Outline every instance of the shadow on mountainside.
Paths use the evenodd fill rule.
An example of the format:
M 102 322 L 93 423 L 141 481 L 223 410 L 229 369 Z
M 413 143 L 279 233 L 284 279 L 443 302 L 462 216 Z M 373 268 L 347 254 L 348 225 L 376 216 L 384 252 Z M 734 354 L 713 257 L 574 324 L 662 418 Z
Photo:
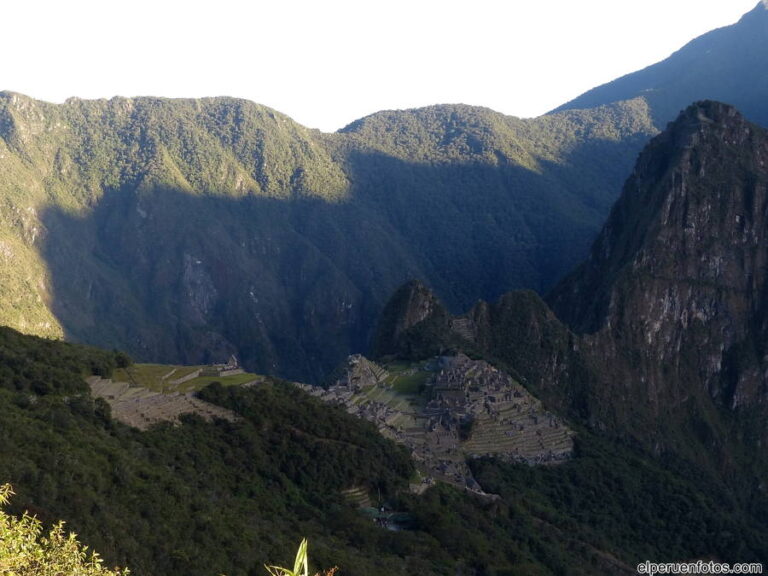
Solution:
M 79 217 L 53 206 L 40 213 L 46 232 L 40 248 L 51 272 L 52 310 L 71 340 L 128 350 L 137 360 L 192 363 L 220 361 L 235 352 L 248 369 L 316 383 L 349 353 L 367 351 L 379 313 L 394 289 L 407 279 L 418 278 L 434 288 L 453 311 L 465 310 L 479 298 L 490 300 L 513 288 L 546 289 L 584 257 L 635 156 L 630 152 L 639 142 L 591 142 L 603 160 L 586 167 L 569 162 L 542 166 L 540 174 L 513 164 L 416 164 L 375 153 L 350 153 L 345 162 L 351 185 L 350 200 L 335 203 L 296 195 L 290 199 L 194 195 L 168 186 L 143 184 L 108 190 L 87 217 Z M 584 147 L 571 152 L 575 160 L 584 156 Z

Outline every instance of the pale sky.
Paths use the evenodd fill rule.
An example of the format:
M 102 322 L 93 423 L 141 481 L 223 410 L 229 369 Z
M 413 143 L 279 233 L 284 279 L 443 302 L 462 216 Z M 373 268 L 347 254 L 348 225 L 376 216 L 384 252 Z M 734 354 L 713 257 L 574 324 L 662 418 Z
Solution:
M 523 117 L 538 116 L 593 87 L 661 60 L 701 33 L 733 23 L 757 5 L 757 0 L 445 0 L 218 0 L 205 2 L 192 0 L 15 0 L 3 3 L 3 62 L 0 68 L 0 87 L 51 102 L 63 102 L 67 97 L 96 98 L 143 96 L 185 97 L 228 96 L 243 98 L 273 107 L 308 127 L 330 132 L 372 112 L 447 103 L 462 103 L 489 107 L 503 113 Z

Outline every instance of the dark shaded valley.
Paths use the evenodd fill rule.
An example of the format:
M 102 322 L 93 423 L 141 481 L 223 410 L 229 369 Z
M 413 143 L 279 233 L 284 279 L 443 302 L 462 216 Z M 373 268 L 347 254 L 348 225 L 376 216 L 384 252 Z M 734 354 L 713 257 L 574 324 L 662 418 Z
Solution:
M 9 286 L 22 313 L 7 311 L 18 328 L 32 324 L 31 315 L 47 316 L 42 333 L 60 330 L 76 341 L 122 348 L 141 360 L 198 362 L 237 353 L 251 369 L 317 382 L 350 352 L 367 351 L 377 315 L 389 294 L 407 278 L 418 277 L 437 287 L 451 307 L 462 308 L 482 297 L 492 299 L 511 287 L 548 287 L 583 255 L 631 159 L 631 152 L 652 129 L 643 123 L 643 105 L 629 104 L 590 113 L 572 113 L 533 124 L 468 107 L 442 107 L 407 113 L 404 118 L 371 118 L 339 135 L 320 135 L 292 126 L 302 137 L 267 138 L 257 123 L 250 127 L 257 139 L 243 144 L 236 125 L 222 124 L 221 114 L 253 115 L 252 122 L 274 114 L 244 102 L 119 101 L 70 104 L 61 109 L 8 94 L 5 111 L 16 134 L 41 133 L 18 142 L 10 138 L 8 151 L 18 162 L 18 173 L 44 173 L 39 194 L 11 196 L 9 202 L 30 221 L 5 223 L 13 236 L 13 261 L 44 268 L 29 291 L 30 278 L 13 278 Z M 79 146 L 46 148 L 58 139 L 70 143 L 75 113 L 96 116 L 105 131 L 95 143 L 88 134 L 75 139 Z M 508 143 L 505 132 L 533 131 L 524 148 Z M 403 142 L 377 144 L 370 134 L 400 132 Z M 46 127 L 70 117 L 70 130 L 37 126 L 40 114 Z M 585 124 L 594 136 L 573 135 L 573 123 Z M 206 127 L 211 122 L 226 133 L 213 140 Z M 271 162 L 276 175 L 265 174 L 259 165 Z M 36 229 L 34 238 L 23 237 L 26 229 Z M 95 169 L 106 163 L 113 175 Z

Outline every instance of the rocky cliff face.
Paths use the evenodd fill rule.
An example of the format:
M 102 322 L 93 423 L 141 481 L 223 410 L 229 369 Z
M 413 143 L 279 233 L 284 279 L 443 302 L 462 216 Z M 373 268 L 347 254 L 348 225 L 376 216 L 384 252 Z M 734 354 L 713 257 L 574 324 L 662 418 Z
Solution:
M 555 288 L 547 299 L 555 315 L 537 295 L 529 292 L 513 292 L 492 303 L 479 303 L 465 316 L 448 320 L 450 338 L 461 337 L 465 346 L 509 368 L 550 407 L 597 428 L 635 441 L 661 454 L 673 454 L 709 466 L 731 467 L 735 460 L 749 461 L 765 447 L 766 389 L 768 374 L 768 328 L 766 266 L 768 259 L 768 133 L 745 120 L 733 107 L 713 102 L 700 102 L 690 107 L 645 149 L 593 248 L 589 259 Z
M 396 291 L 384 308 L 377 332 L 374 346 L 375 356 L 398 355 L 405 357 L 424 357 L 434 353 L 438 353 L 443 346 L 442 335 L 447 332 L 449 325 L 449 315 L 446 309 L 431 290 L 419 281 L 409 281 Z
M 745 121 L 734 108 L 718 103 L 704 102 L 691 106 L 643 152 L 587 262 L 553 291 L 550 301 L 555 312 L 577 332 L 583 333 L 583 346 L 600 370 L 601 396 L 610 398 L 598 412 L 604 418 L 639 428 L 649 420 L 658 422 L 679 410 L 696 413 L 712 427 L 712 405 L 732 411 L 759 409 L 765 404 L 766 328 L 766 279 L 768 216 L 768 138 L 764 130 Z

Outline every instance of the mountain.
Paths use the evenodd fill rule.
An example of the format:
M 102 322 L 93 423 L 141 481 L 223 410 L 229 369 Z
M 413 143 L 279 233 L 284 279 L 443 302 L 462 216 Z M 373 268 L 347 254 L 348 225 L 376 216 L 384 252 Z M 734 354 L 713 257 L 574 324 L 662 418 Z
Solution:
M 630 102 L 589 111 L 566 112 L 536 120 L 519 120 L 481 108 L 446 106 L 372 115 L 331 136 L 307 129 L 269 108 L 234 99 L 172 100 L 145 98 L 47 104 L 14 93 L 0 94 L 0 284 L 6 297 L 0 305 L 0 322 L 28 332 L 128 350 L 137 359 L 194 364 L 221 361 L 235 353 L 248 369 L 317 381 L 348 353 L 368 349 L 372 327 L 390 291 L 409 277 L 420 277 L 437 287 L 450 307 L 466 307 L 480 297 L 491 298 L 512 287 L 548 288 L 583 255 L 631 164 L 630 151 L 654 132 L 643 102 Z
M 754 421 L 765 416 L 766 300 L 767 280 L 765 275 L 768 196 L 768 133 L 745 120 L 733 107 L 713 102 L 700 102 L 690 107 L 646 148 L 586 262 L 553 290 L 548 299 L 557 315 L 583 336 L 583 345 L 600 366 L 597 383 L 604 404 L 592 415 L 601 425 L 632 430 L 634 434 L 648 436 L 661 448 L 676 441 L 664 432 L 670 419 L 686 417 L 701 436 L 708 436 L 713 450 L 731 434 L 761 455 L 766 431 Z
M 635 87 L 575 101 L 556 113 L 525 121 L 482 108 L 454 105 L 372 114 L 331 135 L 307 129 L 272 109 L 235 99 L 171 100 L 150 97 L 46 104 L 14 93 L 0 93 L 0 286 L 5 297 L 0 304 L 0 323 L 31 333 L 127 350 L 138 360 L 193 364 L 221 361 L 236 353 L 247 369 L 317 382 L 350 353 L 368 351 L 375 337 L 373 327 L 390 293 L 409 278 L 418 278 L 433 288 L 451 312 L 465 310 L 479 299 L 494 300 L 513 288 L 545 292 L 586 255 L 641 148 L 681 107 L 710 95 L 741 104 L 754 120 L 765 119 L 765 6 L 761 4 L 738 23 L 698 39 L 665 62 L 616 83 Z
M 725 102 L 735 106 L 750 120 L 768 127 L 768 110 L 765 105 L 768 95 L 768 60 L 768 3 L 761 0 L 753 10 L 745 15 L 735 24 L 714 30 L 695 39 L 663 61 L 595 88 L 559 107 L 555 111 L 589 108 L 641 97 L 648 102 L 656 126 L 662 128 L 693 101 L 708 99 Z
M 763 498 L 764 486 L 757 481 L 766 469 L 766 409 L 765 382 L 768 335 L 766 319 L 768 204 L 768 133 L 725 104 L 706 101 L 690 106 L 646 147 L 586 261 L 552 290 L 545 301 L 531 291 L 510 292 L 492 303 L 480 302 L 465 314 L 453 317 L 432 300 L 425 286 L 406 285 L 385 309 L 394 317 L 383 317 L 381 340 L 393 342 L 386 350 L 414 360 L 413 350 L 461 350 L 486 357 L 512 373 L 549 407 L 562 415 L 642 448 L 669 462 L 688 466 L 716 482 L 730 482 L 744 498 Z M 411 306 L 430 301 L 430 311 L 420 323 Z

